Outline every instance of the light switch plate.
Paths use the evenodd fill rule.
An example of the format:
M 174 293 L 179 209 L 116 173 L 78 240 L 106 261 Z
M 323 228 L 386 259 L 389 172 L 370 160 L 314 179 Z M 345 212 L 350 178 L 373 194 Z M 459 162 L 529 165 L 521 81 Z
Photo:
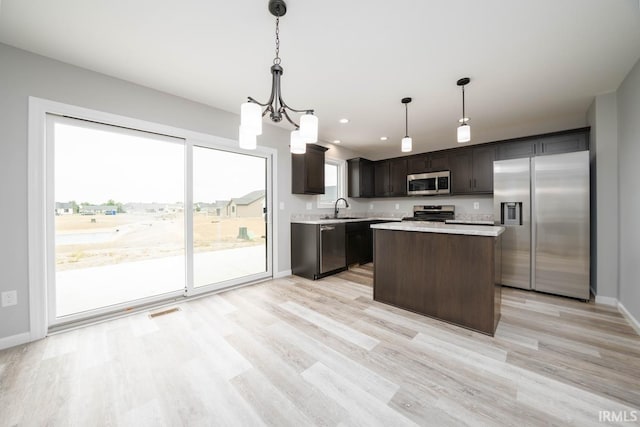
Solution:
M 399 205 L 397 202 L 395 205 L 395 209 L 398 210 L 399 210 Z
M 312 208 L 312 202 L 307 202 L 306 204 L 306 208 L 307 210 L 311 210 Z
M 479 202 L 474 202 L 473 206 L 474 210 L 479 210 Z
M 374 204 L 372 203 L 369 204 L 369 209 L 372 210 L 374 209 Z
M 11 291 L 1 292 L 2 307 L 6 307 L 10 306 L 17 305 L 17 293 L 16 289 Z
M 279 202 L 279 208 L 280 210 L 284 210 L 285 209 L 285 205 L 284 202 Z

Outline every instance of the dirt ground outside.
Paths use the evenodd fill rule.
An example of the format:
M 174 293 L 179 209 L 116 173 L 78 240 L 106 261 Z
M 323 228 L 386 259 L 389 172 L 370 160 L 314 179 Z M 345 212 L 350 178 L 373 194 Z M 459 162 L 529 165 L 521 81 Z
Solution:
M 184 213 L 123 213 L 115 215 L 83 215 L 77 214 L 55 216 L 56 241 L 56 267 L 58 271 L 117 264 L 125 262 L 159 258 L 184 254 L 185 248 Z M 199 253 L 266 244 L 266 226 L 263 217 L 239 218 L 223 218 L 202 213 L 194 213 L 194 252 Z

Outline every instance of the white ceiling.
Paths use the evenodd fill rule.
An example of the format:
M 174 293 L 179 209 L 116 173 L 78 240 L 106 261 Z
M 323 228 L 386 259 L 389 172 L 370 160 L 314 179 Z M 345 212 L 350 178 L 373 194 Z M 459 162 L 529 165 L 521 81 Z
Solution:
M 461 95 L 456 79 L 467 76 L 472 79 L 466 90 L 467 112 L 472 128 L 472 143 L 476 143 L 584 126 L 586 111 L 596 94 L 615 90 L 640 56 L 640 9 L 638 0 L 539 0 L 533 1 L 479 0 L 287 0 L 288 12 L 280 23 L 283 99 L 295 109 L 314 108 L 320 120 L 320 138 L 325 141 L 342 140 L 344 146 L 373 159 L 400 155 L 400 140 L 404 134 L 404 109 L 400 98 L 410 96 L 415 100 L 409 105 L 409 133 L 414 139 L 414 153 L 456 146 L 455 131 L 461 112 Z M 269 95 L 274 43 L 275 18 L 267 11 L 268 0 L 178 0 L 2 0 L 0 11 L 0 42 L 236 113 L 248 95 L 264 102 Z M 337 122 L 342 116 L 352 120 L 345 126 Z M 382 135 L 390 137 L 385 143 L 379 140 Z

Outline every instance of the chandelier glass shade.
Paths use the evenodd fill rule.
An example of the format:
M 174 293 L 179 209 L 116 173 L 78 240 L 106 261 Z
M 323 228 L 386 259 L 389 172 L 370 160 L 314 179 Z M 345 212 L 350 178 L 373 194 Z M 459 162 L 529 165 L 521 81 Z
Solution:
M 247 135 L 253 135 L 253 149 L 256 148 L 255 137 L 262 134 L 262 119 L 268 112 L 270 118 L 273 122 L 278 123 L 285 119 L 294 127 L 290 139 L 290 152 L 296 154 L 302 154 L 306 152 L 306 144 L 318 142 L 318 119 L 314 114 L 314 109 L 293 109 L 284 102 L 281 92 L 281 78 L 283 71 L 279 54 L 279 19 L 286 14 L 286 3 L 282 0 L 269 0 L 269 12 L 276 17 L 276 55 L 271 66 L 272 82 L 271 95 L 267 102 L 262 103 L 251 97 L 241 105 L 241 121 L 239 137 L 240 146 L 243 148 L 251 146 L 250 141 Z M 290 113 L 304 113 L 300 118 L 300 126 L 291 118 Z M 243 147 L 243 133 L 245 146 Z

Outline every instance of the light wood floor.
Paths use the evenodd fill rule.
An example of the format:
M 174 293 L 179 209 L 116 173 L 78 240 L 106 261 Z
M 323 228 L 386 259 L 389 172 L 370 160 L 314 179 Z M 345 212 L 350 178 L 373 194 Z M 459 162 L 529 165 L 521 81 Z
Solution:
M 367 266 L 314 282 L 292 276 L 180 304 L 180 311 L 151 319 L 144 313 L 64 333 L 0 352 L 0 425 L 46 425 L 255 426 L 360 425 L 365 426 L 446 425 L 601 425 L 598 411 L 623 411 L 628 421 L 640 409 L 640 338 L 614 308 L 510 289 L 503 289 L 502 319 L 493 338 L 372 301 L 372 269 Z

